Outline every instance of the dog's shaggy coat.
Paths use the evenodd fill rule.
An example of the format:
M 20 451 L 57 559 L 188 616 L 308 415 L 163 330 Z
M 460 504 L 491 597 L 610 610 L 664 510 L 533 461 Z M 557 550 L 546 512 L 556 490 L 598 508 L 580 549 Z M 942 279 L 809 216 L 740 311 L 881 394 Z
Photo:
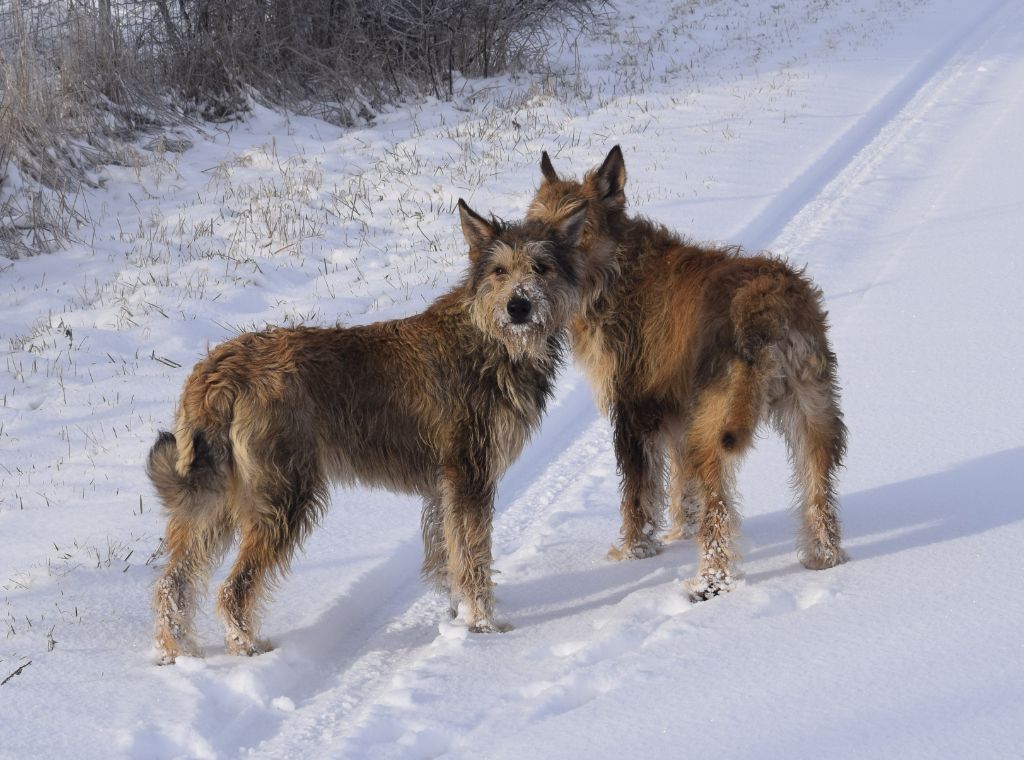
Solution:
M 161 663 L 198 652 L 192 622 L 198 595 L 207 587 L 210 573 L 237 535 L 240 539 L 238 555 L 216 597 L 230 653 L 252 655 L 268 648 L 257 636 L 257 612 L 269 585 L 285 571 L 294 552 L 327 507 L 329 483 L 359 483 L 423 496 L 424 576 L 451 593 L 453 608 L 462 600 L 468 625 L 475 631 L 494 631 L 490 532 L 496 484 L 538 424 L 562 360 L 565 323 L 579 307 L 575 248 L 584 215 L 567 216 L 554 225 L 535 221 L 515 226 L 481 218 L 460 201 L 462 228 L 469 246 L 470 268 L 462 283 L 415 317 L 357 327 L 275 329 L 241 335 L 214 348 L 188 377 L 178 408 L 174 433 L 162 433 L 149 454 L 148 473 L 167 511 L 166 547 L 170 558 L 155 590 L 156 642 Z
M 573 351 L 588 373 L 600 404 L 613 420 L 615 450 L 622 478 L 621 544 L 611 551 L 616 558 L 651 556 L 658 548 L 666 457 L 670 471 L 672 538 L 696 532 L 701 557 L 696 577 L 689 582 L 691 598 L 706 599 L 730 588 L 735 578 L 734 534 L 738 521 L 732 490 L 736 461 L 747 451 L 761 422 L 769 419 L 788 441 L 801 521 L 800 558 L 808 568 L 827 568 L 847 560 L 841 547 L 835 481 L 845 451 L 846 433 L 838 400 L 836 358 L 829 346 L 822 294 L 805 276 L 774 257 L 744 255 L 738 248 L 696 245 L 643 218 L 626 215 L 624 159 L 617 145 L 602 164 L 580 182 L 559 177 L 545 152 L 541 164 L 543 179 L 526 218 L 553 224 L 586 210 L 586 222 L 580 245 L 585 275 L 582 312 L 570 326 Z

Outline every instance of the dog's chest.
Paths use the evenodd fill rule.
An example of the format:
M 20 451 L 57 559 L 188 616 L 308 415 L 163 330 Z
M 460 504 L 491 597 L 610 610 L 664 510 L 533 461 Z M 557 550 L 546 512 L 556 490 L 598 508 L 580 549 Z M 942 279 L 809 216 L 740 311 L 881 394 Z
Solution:
M 511 464 L 517 459 L 523 448 L 530 433 L 531 427 L 518 415 L 509 410 L 499 410 L 493 417 L 492 422 L 490 440 L 492 448 L 492 469 L 495 477 L 501 477 Z
M 612 386 L 615 370 L 614 355 L 606 349 L 603 332 L 599 326 L 588 324 L 578 321 L 573 326 L 572 331 L 573 353 L 586 374 L 595 394 L 595 401 L 603 413 L 607 414 L 612 393 Z
M 518 457 L 530 435 L 540 421 L 549 385 L 548 379 L 540 376 L 526 380 L 522 377 L 505 376 L 498 381 L 498 392 L 490 409 L 488 425 L 490 445 L 492 449 L 493 471 L 498 478 Z

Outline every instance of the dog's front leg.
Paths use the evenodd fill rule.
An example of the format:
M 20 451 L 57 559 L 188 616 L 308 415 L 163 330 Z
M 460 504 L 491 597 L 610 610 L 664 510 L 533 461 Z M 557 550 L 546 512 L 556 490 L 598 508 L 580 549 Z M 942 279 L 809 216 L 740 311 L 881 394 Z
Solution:
M 465 606 L 464 613 L 470 631 L 483 633 L 509 630 L 509 626 L 499 624 L 494 621 L 494 600 L 491 576 L 491 531 L 495 485 L 482 476 L 474 475 L 464 464 L 447 466 L 443 477 L 441 506 L 444 537 L 447 550 L 448 570 L 453 607 L 461 601 Z

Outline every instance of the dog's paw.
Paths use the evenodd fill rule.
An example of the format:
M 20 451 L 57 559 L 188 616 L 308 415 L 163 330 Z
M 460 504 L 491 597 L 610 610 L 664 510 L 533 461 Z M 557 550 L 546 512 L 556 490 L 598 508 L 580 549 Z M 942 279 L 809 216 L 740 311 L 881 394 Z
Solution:
M 690 601 L 694 603 L 708 600 L 725 593 L 732 591 L 735 587 L 735 580 L 732 575 L 726 572 L 720 571 L 701 575 L 688 581 L 685 585 Z
M 612 546 L 606 556 L 610 559 L 616 561 L 643 559 L 654 557 L 662 551 L 663 547 L 662 543 L 653 537 L 649 537 L 629 545 L 625 544 Z
M 507 622 L 500 622 L 489 619 L 474 622 L 469 627 L 470 632 L 486 634 L 489 633 L 505 633 L 514 629 L 514 626 Z
M 174 664 L 179 653 L 170 651 L 159 651 L 156 663 L 159 666 L 171 665 Z
M 818 545 L 805 550 L 800 553 L 800 560 L 804 567 L 814 570 L 821 570 L 831 568 L 849 561 L 849 555 L 839 546 Z
M 254 656 L 271 651 L 273 647 L 269 641 L 265 640 L 256 639 L 239 634 L 233 634 L 226 637 L 226 647 L 229 654 L 240 656 Z
M 156 642 L 157 665 L 170 665 L 175 663 L 178 657 L 202 657 L 204 652 L 191 635 L 180 634 L 176 637 L 169 635 L 158 635 Z
M 672 527 L 663 537 L 664 542 L 670 543 L 682 540 L 688 540 L 696 537 L 696 527 L 688 523 L 686 524 Z

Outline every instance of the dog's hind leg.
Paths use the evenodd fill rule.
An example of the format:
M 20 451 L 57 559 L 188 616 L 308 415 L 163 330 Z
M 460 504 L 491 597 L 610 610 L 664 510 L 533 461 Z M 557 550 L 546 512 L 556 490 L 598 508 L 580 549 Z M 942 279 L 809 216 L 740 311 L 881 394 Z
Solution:
M 218 610 L 224 622 L 226 645 L 229 653 L 249 656 L 268 651 L 271 647 L 269 643 L 258 638 L 258 615 L 261 605 L 274 582 L 286 571 L 295 550 L 320 516 L 326 503 L 326 484 L 319 479 L 308 474 L 301 474 L 293 461 L 290 471 L 280 467 L 275 471 L 289 475 L 285 482 L 276 477 L 273 482 L 264 481 L 249 489 L 244 502 L 238 501 L 235 505 L 241 527 L 241 539 L 238 555 L 218 593 Z
M 198 431 L 187 437 L 189 451 L 183 473 L 177 467 L 182 458 L 174 435 L 163 432 L 151 449 L 147 464 L 147 473 L 156 490 L 168 516 L 164 547 L 169 557 L 163 572 L 154 589 L 154 604 L 156 616 L 155 640 L 160 664 L 171 664 L 179 654 L 197 655 L 201 652 L 194 639 L 193 620 L 197 599 L 206 589 L 210 574 L 233 536 L 234 528 L 228 508 L 228 491 L 233 485 L 223 457 L 218 457 L 205 434 Z
M 695 537 L 701 509 L 698 484 L 692 463 L 686 455 L 685 443 L 680 442 L 669 445 L 669 484 L 670 488 L 669 513 L 669 529 L 665 536 L 665 541 L 674 541 Z
M 169 517 L 165 537 L 168 560 L 162 575 L 155 585 L 156 628 L 155 637 L 160 664 L 171 664 L 178 655 L 197 656 L 202 653 L 194 638 L 193 619 L 197 600 L 205 591 L 212 570 L 222 557 L 233 536 L 234 530 L 225 513 L 221 510 L 216 515 L 197 520 L 185 516 L 173 514 Z
M 692 601 L 704 600 L 731 589 L 735 581 L 735 565 L 738 559 L 733 540 L 740 519 L 734 504 L 733 489 L 735 466 L 752 444 L 776 365 L 770 347 L 762 347 L 754 361 L 735 358 L 719 381 L 706 389 L 699 397 L 687 438 L 686 461 L 695 474 L 697 498 L 702 510 L 696 537 L 700 554 L 698 574 L 688 585 Z
M 704 600 L 731 590 L 735 581 L 735 564 L 738 558 L 733 545 L 733 537 L 738 527 L 739 517 L 734 504 L 732 481 L 734 472 L 734 463 L 728 453 L 716 450 L 714 445 L 704 448 L 693 444 L 690 448 L 690 456 L 695 465 L 697 497 L 702 505 L 696 537 L 699 554 L 699 565 L 696 577 L 686 583 L 692 601 Z
M 849 558 L 841 546 L 841 538 L 836 481 L 846 446 L 846 429 L 839 406 L 835 375 L 835 358 L 829 351 L 805 352 L 792 349 L 786 359 L 785 392 L 771 405 L 774 420 L 786 438 L 793 467 L 793 482 L 800 521 L 798 549 L 801 562 L 810 569 L 825 569 L 844 562 Z M 796 348 L 804 346 L 798 341 Z
M 657 554 L 662 547 L 656 536 L 660 527 L 663 508 L 665 465 L 664 452 L 659 428 L 661 420 L 653 405 L 640 402 L 619 401 L 613 410 L 614 446 L 622 480 L 621 522 L 621 545 L 612 547 L 607 556 L 616 560 L 648 558 Z
M 286 536 L 282 535 L 282 526 L 271 520 L 252 521 L 243 526 L 239 553 L 218 593 L 217 606 L 225 627 L 225 641 L 228 652 L 237 655 L 254 655 L 267 651 L 271 648 L 269 644 L 257 638 L 258 623 L 256 618 L 258 607 L 266 592 L 266 587 L 272 576 L 284 563 L 282 555 L 286 554 L 289 542 Z

